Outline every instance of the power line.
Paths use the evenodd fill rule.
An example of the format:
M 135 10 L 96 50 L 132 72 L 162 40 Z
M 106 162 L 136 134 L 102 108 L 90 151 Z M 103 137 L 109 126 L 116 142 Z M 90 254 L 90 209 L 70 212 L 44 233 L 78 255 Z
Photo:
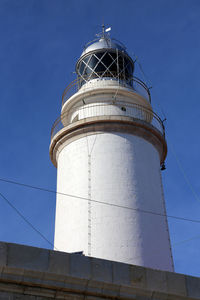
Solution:
M 179 169 L 181 172 L 185 180 L 185 181 L 193 194 L 195 199 L 199 202 L 200 202 L 200 198 L 199 196 L 194 189 L 184 169 L 180 160 L 177 155 L 171 142 L 169 142 L 170 146 L 170 148 L 173 154 L 179 168 Z
M 175 243 L 173 243 L 173 247 L 176 246 L 177 246 L 184 243 L 188 242 L 192 240 L 200 238 L 200 235 L 194 237 L 192 237 L 188 239 L 183 240 Z
M 140 209 L 133 208 L 116 204 L 112 203 L 109 203 L 102 201 L 91 199 L 87 199 L 89 198 L 74 195 L 60 192 L 57 191 L 44 188 L 30 185 L 22 183 L 16 181 L 12 181 L 7 179 L 0 178 L 0 181 L 6 182 L 8 183 L 17 185 L 38 190 L 39 190 L 52 193 L 61 195 L 74 198 L 79 199 L 86 201 L 90 200 L 92 202 L 106 205 L 121 208 L 136 211 L 143 213 L 145 213 L 159 216 L 171 218 L 183 221 L 186 221 L 196 223 L 200 223 L 200 220 L 192 219 L 181 217 L 170 215 L 158 213 Z
M 43 239 L 56 250 L 58 250 L 36 227 L 16 208 L 1 192 L 0 195 L 14 211 L 23 219 L 25 223 L 27 223 L 29 227 L 30 227 Z M 200 238 L 200 235 L 175 243 L 171 244 L 173 245 L 173 247 L 190 241 L 196 239 Z M 27 187 L 28 185 L 23 184 L 15 182 L 13 182 L 8 180 L 0 179 L 2 181 L 9 182 L 7 183 L 12 183 L 20 185 L 25 186 Z M 34 188 L 45 191 L 51 191 L 49 190 L 48 190 L 31 186 L 28 187 Z M 51 192 L 53 192 L 57 193 L 58 192 L 52 191 Z M 180 218 L 184 220 L 186 219 Z M 186 220 L 189 221 L 189 219 Z
M 7 203 L 31 228 L 43 238 L 46 242 L 52 246 L 57 250 L 51 242 L 24 216 L 2 193 L 0 193 L 0 195 Z M 39 190 L 53 193 L 57 194 L 61 194 L 61 195 L 73 197 L 88 201 L 88 199 L 86 198 L 68 194 L 62 193 L 56 191 L 43 188 L 25 184 L 18 182 L 0 178 L 0 181 L 6 182 L 12 184 L 14 184 L 30 188 Z M 160 214 L 142 210 L 130 208 L 127 207 L 114 204 L 110 204 L 105 202 L 95 200 L 91 200 L 91 201 L 103 204 L 129 209 L 146 213 L 157 214 L 155 215 L 165 216 L 185 221 L 195 222 L 196 223 L 200 223 L 200 220 L 198 220 L 183 218 L 174 216 L 170 216 L 165 214 Z M 177 246 L 183 243 L 189 242 L 190 241 L 194 239 L 200 238 L 200 235 L 178 242 L 173 244 L 173 246 Z
M 22 218 L 25 222 L 26 223 L 38 234 L 50 245 L 54 247 L 54 245 L 39 231 L 25 216 L 10 202 L 1 192 L 0 195 L 7 203 L 18 215 Z

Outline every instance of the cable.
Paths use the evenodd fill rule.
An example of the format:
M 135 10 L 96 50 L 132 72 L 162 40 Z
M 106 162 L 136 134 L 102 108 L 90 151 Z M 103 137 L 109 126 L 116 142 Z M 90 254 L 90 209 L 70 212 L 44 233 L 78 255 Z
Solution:
M 0 181 L 18 185 L 30 188 L 48 192 L 61 195 L 79 199 L 86 201 L 90 200 L 92 202 L 93 202 L 110 206 L 126 209 L 136 211 L 143 213 L 146 213 L 159 216 L 171 218 L 179 220 L 191 222 L 200 224 L 200 220 L 191 219 L 175 216 L 153 212 L 140 209 L 132 208 L 115 204 L 107 203 L 102 201 L 91 199 L 91 200 L 87 198 L 85 197 L 78 196 L 60 192 L 43 188 L 30 185 L 18 182 L 0 178 Z
M 1 192 L 0 195 L 7 203 L 10 207 L 14 209 L 17 214 L 37 233 L 49 244 L 55 248 L 56 251 L 57 250 L 51 242 L 25 217 Z M 14 184 L 30 188 L 40 190 L 57 194 L 61 194 L 67 196 L 69 196 L 77 198 L 84 200 L 89 200 L 86 198 L 80 197 L 73 195 L 61 193 L 55 191 L 42 188 L 25 184 L 14 181 L 4 179 L 0 178 L 0 181 L 6 182 L 12 184 Z M 174 216 L 170 216 L 165 214 L 160 214 L 142 210 L 130 208 L 123 206 L 112 204 L 107 203 L 99 201 L 93 200 L 91 200 L 91 201 L 104 204 L 128 209 L 142 212 L 147 213 L 155 214 L 156 215 L 164 216 L 181 220 L 186 221 L 194 222 L 196 223 L 200 223 L 200 220 L 198 220 L 183 218 Z M 172 246 L 177 246 L 183 243 L 188 242 L 194 239 L 200 238 L 200 235 L 175 243 L 173 243 Z
M 192 240 L 200 238 L 200 235 L 194 237 L 192 237 L 188 239 L 177 242 L 173 244 L 173 246 L 177 246 L 184 243 L 188 242 Z
M 54 246 L 40 231 L 29 221 L 28 220 L 13 204 L 1 193 L 0 194 L 0 195 L 7 203 L 24 221 L 37 233 L 50 245 L 53 246 L 54 249 Z
M 187 176 L 185 171 L 184 168 L 183 168 L 181 163 L 177 156 L 173 146 L 171 142 L 169 142 L 170 146 L 170 148 L 174 156 L 178 166 L 186 182 L 193 194 L 195 198 L 198 202 L 200 202 L 200 198 L 196 192 L 195 191 L 190 181 Z
M 177 155 L 171 142 L 169 142 L 171 150 L 174 156 L 178 166 L 186 182 L 193 194 L 197 201 L 200 202 L 200 198 L 199 196 L 194 189 L 190 181 L 187 176 L 185 171 Z M 136 60 L 144 78 L 148 80 L 148 78 L 144 72 L 141 64 L 138 57 L 136 55 Z M 160 107 L 162 113 L 164 117 L 164 121 L 165 120 L 167 119 L 163 109 L 160 103 L 158 103 Z
M 145 73 L 143 69 L 142 64 L 141 64 L 139 59 L 138 56 L 137 56 L 132 52 L 133 55 L 135 59 L 134 62 L 138 64 L 139 70 L 141 73 L 143 77 L 143 79 L 148 88 L 148 89 L 152 88 L 152 84 L 148 77 Z
M 0 195 L 7 203 L 28 225 L 50 245 L 56 250 L 58 250 L 34 225 L 12 204 L 1 192 Z M 27 187 L 41 190 L 55 193 L 59 193 L 58 192 L 41 188 L 28 185 L 12 181 L 3 179 L 0 178 L 0 181 L 4 181 L 5 182 L 19 185 Z M 200 235 L 199 235 L 186 240 L 181 241 L 177 243 L 173 244 L 172 243 L 173 247 L 179 245 L 183 243 L 188 242 L 194 239 L 200 238 Z M 169 216 L 167 217 L 175 218 L 188 221 L 196 222 L 200 223 L 200 221 L 196 220 L 187 219 L 185 218 L 181 218 L 173 216 Z M 151 213 L 152 212 L 142 211 L 143 212 L 147 213 Z M 72 196 L 77 198 L 81 198 L 83 197 Z M 152 214 L 160 215 L 162 214 L 153 213 Z M 99 203 L 107 204 L 109 203 L 106 203 L 101 202 Z M 93 201 L 98 202 L 100 201 L 90 200 Z M 118 205 L 113 205 L 119 207 L 121 207 Z M 70 196 L 67 194 L 63 194 L 68 196 Z M 164 216 L 168 216 L 166 215 L 161 215 Z M 128 207 L 124 207 L 122 208 L 126 208 Z

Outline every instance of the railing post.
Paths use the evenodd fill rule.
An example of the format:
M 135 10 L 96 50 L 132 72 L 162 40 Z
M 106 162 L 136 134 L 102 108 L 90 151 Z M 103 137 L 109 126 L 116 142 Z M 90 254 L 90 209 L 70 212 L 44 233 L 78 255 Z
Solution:
M 149 89 L 146 85 L 146 84 L 136 77 L 130 77 L 130 78 L 125 80 L 126 84 L 129 84 L 129 80 L 131 82 L 132 80 L 133 84 L 129 86 L 130 87 L 135 91 L 142 95 L 137 87 L 137 85 L 141 87 L 146 93 L 147 95 L 146 94 L 145 99 L 147 96 L 147 100 L 151 103 L 151 97 Z M 63 106 L 70 96 L 70 93 L 69 96 L 67 95 L 75 85 L 75 90 L 77 91 L 82 87 L 81 82 L 81 80 L 84 80 L 84 78 L 80 78 L 80 76 L 77 76 L 77 78 L 69 84 L 65 90 L 64 91 L 62 98 L 62 106 Z M 120 85 L 125 86 L 124 82 L 121 82 L 120 80 Z M 97 77 L 103 80 L 103 78 L 101 74 L 100 73 L 100 77 Z M 117 79 L 117 77 L 112 77 L 113 78 Z M 85 83 L 87 83 L 87 80 L 85 80 Z M 110 76 L 106 75 L 109 77 L 111 77 L 112 76 L 108 75 Z M 136 84 L 135 86 L 134 84 L 135 82 Z M 90 81 L 92 79 L 91 77 Z M 99 74 L 98 72 L 97 75 Z M 118 83 L 119 85 L 119 82 Z
M 112 115 L 112 108 L 114 104 L 99 104 L 93 105 L 87 107 L 83 106 L 73 108 L 72 107 L 70 111 L 66 113 L 61 115 L 61 117 L 57 118 L 52 127 L 51 132 L 51 138 L 62 128 L 72 123 L 73 120 L 71 120 L 67 119 L 67 117 L 77 111 L 78 115 L 82 110 L 83 119 L 87 117 L 98 116 L 98 115 L 104 117 L 102 116 Z M 125 114 L 124 111 L 118 114 L 118 113 L 115 115 L 127 116 L 131 116 L 136 119 L 141 120 L 148 123 L 150 125 L 158 130 L 165 139 L 165 128 L 163 122 L 156 113 L 142 106 L 137 104 L 131 104 L 133 105 L 128 104 L 130 105 L 126 105 L 127 110 L 126 108 Z M 120 110 L 120 106 L 119 103 L 115 104 Z M 61 127 L 60 129 L 58 128 Z

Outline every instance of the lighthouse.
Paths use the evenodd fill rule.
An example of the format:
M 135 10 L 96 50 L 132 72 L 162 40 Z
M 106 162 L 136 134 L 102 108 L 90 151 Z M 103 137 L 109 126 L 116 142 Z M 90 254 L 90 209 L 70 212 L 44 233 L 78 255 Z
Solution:
M 141 80 L 134 76 L 135 63 L 130 56 L 122 43 L 111 38 L 105 31 L 103 26 L 102 32 L 97 39 L 87 44 L 76 64 L 77 79 L 68 86 L 64 92 L 62 99 L 61 114 L 52 127 L 50 149 L 51 162 L 57 167 L 57 189 L 55 231 L 54 247 L 58 250 L 71 253 L 80 252 L 87 256 L 99 258 L 163 270 L 173 271 L 173 264 L 161 175 L 161 168 L 164 163 L 167 152 L 167 147 L 163 123 L 157 114 L 153 111 L 149 89 Z

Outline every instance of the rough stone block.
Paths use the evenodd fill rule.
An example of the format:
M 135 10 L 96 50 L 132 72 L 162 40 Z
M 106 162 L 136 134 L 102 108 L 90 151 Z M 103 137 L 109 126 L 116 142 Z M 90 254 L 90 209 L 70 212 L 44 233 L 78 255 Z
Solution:
M 97 296 L 99 297 L 95 296 L 87 296 L 83 299 L 86 300 L 105 300 L 105 298 L 101 297 Z
M 43 279 L 43 283 L 48 286 L 51 287 L 68 288 L 70 289 L 75 287 L 73 286 L 76 286 L 76 279 L 74 278 L 70 278 L 70 279 L 64 275 L 53 273 L 51 273 L 47 272 L 49 273 L 44 273 Z
M 8 280 L 7 283 L 5 280 L 4 282 L 0 281 L 0 291 L 3 291 L 8 292 L 13 294 L 16 293 L 23 293 L 23 289 L 24 290 L 22 285 L 20 284 L 14 283 L 14 284 L 10 282 L 8 284 Z
M 25 295 L 21 294 L 14 294 L 7 292 L 0 292 L 0 299 L 3 300 L 36 300 L 36 297 L 34 296 Z
M 6 266 L 7 264 L 7 244 L 2 242 L 0 242 L 0 266 Z
M 113 284 L 109 283 L 104 283 L 103 286 L 103 290 L 102 288 L 103 295 L 104 293 L 107 297 L 116 298 L 120 295 L 120 286 L 118 285 Z
M 57 292 L 55 298 L 56 299 L 72 300 L 84 300 L 87 298 L 83 295 L 75 294 L 68 293 L 65 293 Z
M 129 285 L 130 283 L 130 265 L 122 263 L 116 262 L 112 262 L 113 268 L 113 283 L 118 284 L 125 285 Z
M 58 274 L 69 275 L 70 270 L 69 265 L 70 258 L 70 254 L 62 252 L 54 251 L 50 251 L 49 256 L 49 261 L 48 272 L 56 273 Z
M 49 300 L 49 298 L 45 297 L 35 296 L 37 297 L 33 298 L 35 300 Z M 28 298 L 27 300 L 29 300 Z M 25 298 L 25 300 L 26 300 L 26 299 Z M 32 300 L 33 299 L 31 299 L 31 300 Z
M 177 300 L 179 299 L 175 297 L 174 299 L 173 295 L 171 299 L 170 295 L 161 293 L 159 292 L 152 292 L 151 297 L 150 296 L 149 300 L 173 300 L 177 299 Z
M 88 281 L 86 289 L 87 292 L 94 294 L 102 294 L 102 293 L 104 286 L 104 282 L 96 282 L 91 280 L 89 281 Z
M 125 287 L 126 286 L 121 286 L 120 289 L 120 296 L 123 300 L 124 298 L 126 299 L 130 299 L 128 298 L 133 299 L 137 299 L 137 295 L 134 293 L 133 288 L 127 286 Z
M 166 272 L 147 268 L 146 271 L 146 285 L 147 289 L 155 291 L 167 292 L 167 283 Z
M 48 268 L 49 250 L 40 248 L 32 247 L 28 247 L 23 245 L 11 244 L 7 244 L 8 246 L 8 255 L 7 260 L 8 266 L 35 270 L 39 270 L 46 271 Z
M 84 293 L 87 289 L 88 284 L 88 280 L 72 277 L 68 277 L 70 278 L 66 278 L 65 283 L 65 288 L 72 291 L 72 290 L 78 292 L 79 294 Z
M 187 296 L 196 298 L 200 299 L 200 278 L 189 276 L 185 276 L 186 280 L 187 294 Z
M 30 286 L 32 285 L 28 286 L 25 286 L 22 293 L 26 296 L 28 297 L 29 296 L 35 295 L 37 297 L 44 297 L 44 299 L 54 298 L 55 294 L 55 291 L 50 289 L 46 289 L 46 288 L 44 289 L 41 287 Z
M 152 297 L 151 296 L 147 296 L 139 295 L 138 297 L 138 294 L 136 299 L 139 300 L 152 300 Z M 160 298 L 159 300 L 161 300 Z
M 146 268 L 138 266 L 131 265 L 130 268 L 130 284 L 135 287 L 140 288 L 145 288 L 146 286 Z
M 92 279 L 95 280 L 107 282 L 112 282 L 112 262 L 110 261 L 93 258 L 92 259 Z
M 13 300 L 35 300 L 38 298 L 36 296 L 32 295 L 14 295 L 13 298 Z M 48 298 L 43 298 L 43 300 L 47 299 Z
M 70 254 L 70 275 L 76 277 L 87 279 L 90 279 L 91 277 L 91 259 L 88 257 L 83 256 L 78 254 Z
M 169 294 L 176 294 L 186 296 L 187 294 L 186 288 L 186 284 L 185 275 L 178 274 L 170 272 L 166 272 L 167 284 L 167 290 Z
M 17 283 L 21 283 L 23 280 L 24 275 L 24 271 L 25 270 L 16 268 L 8 267 L 3 267 L 3 269 L 1 275 L 1 279 L 6 280 L 4 279 L 15 281 Z
M 41 284 L 43 281 L 44 273 L 42 272 L 40 272 L 32 270 L 26 270 L 25 268 L 24 273 L 23 281 L 26 282 L 37 284 Z

